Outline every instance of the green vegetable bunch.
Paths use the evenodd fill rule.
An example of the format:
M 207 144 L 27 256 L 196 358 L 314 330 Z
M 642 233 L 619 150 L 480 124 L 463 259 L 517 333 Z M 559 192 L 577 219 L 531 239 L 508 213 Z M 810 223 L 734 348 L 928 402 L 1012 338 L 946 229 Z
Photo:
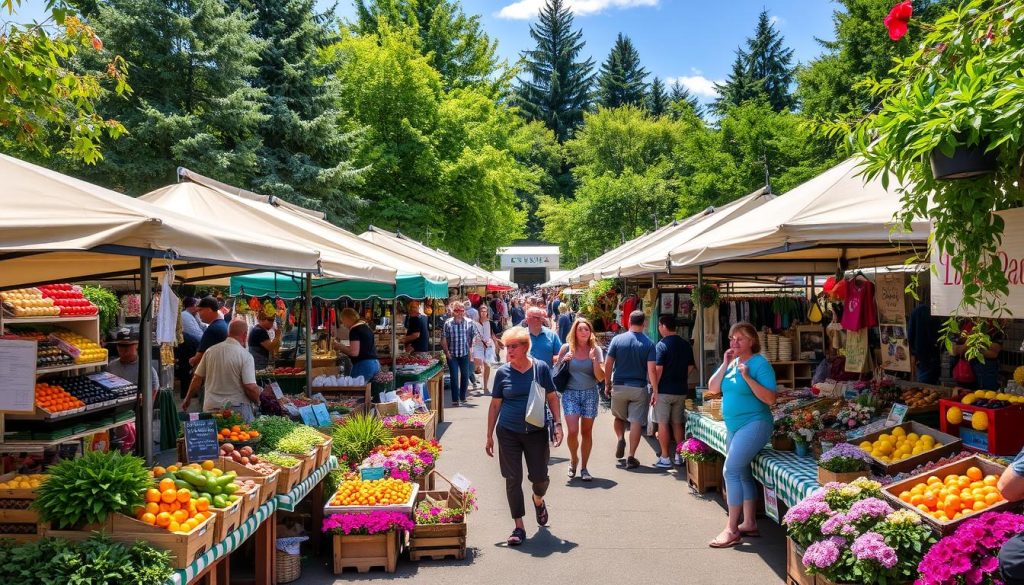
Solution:
M 262 416 L 255 419 L 250 425 L 251 428 L 258 431 L 261 437 L 260 448 L 261 453 L 268 453 L 277 449 L 278 444 L 280 440 L 296 428 L 302 426 L 288 418 L 275 416 Z
M 97 534 L 80 543 L 59 539 L 48 538 L 35 542 L 9 546 L 0 546 L 0 583 L 7 585 L 24 585 L 46 583 L 64 583 L 85 585 L 120 584 L 156 585 L 165 582 L 173 572 L 170 552 L 156 550 L 142 541 L 129 545 L 112 542 L 108 537 Z
M 323 444 L 326 440 L 324 436 L 315 430 L 307 426 L 300 425 L 281 438 L 277 444 L 277 450 L 284 453 L 299 454 L 308 454 L 315 446 Z
M 376 447 L 391 441 L 392 437 L 391 431 L 385 427 L 381 419 L 370 415 L 355 415 L 347 418 L 333 429 L 332 434 L 333 443 L 331 452 L 340 459 L 351 462 L 360 462 Z
M 111 331 L 117 326 L 117 320 L 120 309 L 120 304 L 116 295 L 105 288 L 97 286 L 82 286 L 82 292 L 83 296 L 99 308 L 100 329 L 101 335 Z
M 104 522 L 110 514 L 119 512 L 131 515 L 135 509 L 144 505 L 144 494 L 146 489 L 151 487 L 152 481 L 142 459 L 134 456 L 92 451 L 77 459 L 67 459 L 50 468 L 48 478 L 38 489 L 38 496 L 33 505 L 43 520 L 52 522 L 61 528 Z
M 296 458 L 276 451 L 262 455 L 262 459 L 275 465 L 287 468 L 293 467 L 301 462 Z

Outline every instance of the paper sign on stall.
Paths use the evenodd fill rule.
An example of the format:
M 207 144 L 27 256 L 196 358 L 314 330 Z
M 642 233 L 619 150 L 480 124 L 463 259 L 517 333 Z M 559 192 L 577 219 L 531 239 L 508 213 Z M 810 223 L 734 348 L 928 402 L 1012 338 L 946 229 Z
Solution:
M 903 422 L 908 410 L 908 405 L 903 404 L 894 403 L 886 420 L 887 426 L 893 426 L 901 424 Z
M 320 403 L 311 405 L 317 422 L 316 426 L 323 427 L 329 426 L 331 423 L 331 419 L 330 414 L 325 404 Z
M 765 485 L 764 488 L 764 499 L 765 511 L 768 516 L 777 522 L 781 521 L 780 520 L 777 495 L 773 489 Z
M 35 373 L 37 357 L 37 342 L 33 340 L 0 340 L 0 412 L 17 413 L 35 413 Z
M 311 405 L 307 405 L 299 408 L 299 413 L 301 417 L 304 424 L 311 427 L 317 427 L 317 419 L 315 414 Z

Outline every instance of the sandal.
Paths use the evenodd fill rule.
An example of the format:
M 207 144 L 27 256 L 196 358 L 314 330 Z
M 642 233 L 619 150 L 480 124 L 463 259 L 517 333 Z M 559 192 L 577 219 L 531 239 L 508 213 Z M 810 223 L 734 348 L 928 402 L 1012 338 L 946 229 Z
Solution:
M 761 533 L 760 533 L 759 529 L 753 529 L 755 530 L 745 531 L 741 530 L 740 533 L 742 537 L 749 537 L 756 538 L 761 537 Z
M 718 549 L 725 548 L 733 547 L 741 543 L 743 536 L 738 532 L 736 537 L 726 541 L 722 541 L 714 540 L 709 543 L 709 547 Z
M 547 506 L 546 508 L 546 504 L 542 499 L 542 503 L 538 505 L 534 502 L 536 513 L 536 518 L 538 526 L 546 526 L 549 520 L 549 516 Z
M 522 528 L 515 528 L 512 533 L 507 540 L 507 544 L 510 546 L 517 546 L 522 545 L 526 538 L 526 531 Z

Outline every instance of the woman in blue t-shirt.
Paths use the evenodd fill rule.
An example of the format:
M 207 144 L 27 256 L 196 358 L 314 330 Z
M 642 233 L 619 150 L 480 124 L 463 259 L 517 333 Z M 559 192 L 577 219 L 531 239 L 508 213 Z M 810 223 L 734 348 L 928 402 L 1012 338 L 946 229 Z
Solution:
M 709 389 L 704 398 L 722 397 L 722 413 L 727 431 L 726 447 L 727 451 L 723 473 L 726 485 L 729 514 L 728 525 L 709 545 L 713 548 L 725 548 L 737 545 L 744 536 L 759 536 L 756 521 L 756 507 L 757 489 L 750 468 L 752 460 L 771 438 L 774 422 L 770 407 L 776 401 L 776 381 L 773 367 L 761 353 L 756 330 L 749 322 L 739 322 L 731 327 L 729 333 L 730 348 L 725 352 L 723 363 L 709 380 Z
M 549 484 L 548 463 L 550 451 L 548 434 L 544 426 L 534 426 L 526 421 L 529 399 L 535 381 L 544 389 L 547 405 L 554 418 L 555 437 L 554 446 L 560 445 L 563 437 L 562 426 L 559 417 L 561 411 L 550 368 L 547 363 L 530 357 L 530 332 L 522 326 L 507 329 L 500 340 L 507 351 L 508 361 L 496 371 L 488 415 L 485 451 L 488 456 L 494 457 L 494 434 L 497 427 L 499 465 L 506 482 L 506 495 L 515 527 L 507 542 L 510 546 L 519 546 L 526 538 L 524 523 L 525 509 L 524 495 L 522 487 L 524 457 L 533 493 L 533 501 L 538 525 L 545 526 L 549 518 L 544 498 Z

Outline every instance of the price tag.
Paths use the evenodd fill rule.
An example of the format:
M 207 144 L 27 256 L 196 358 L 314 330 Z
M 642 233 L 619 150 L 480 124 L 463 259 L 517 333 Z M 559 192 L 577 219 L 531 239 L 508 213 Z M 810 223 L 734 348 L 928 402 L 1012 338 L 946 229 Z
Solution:
M 311 405 L 306 405 L 298 409 L 303 422 L 306 426 L 314 427 L 318 426 L 316 416 Z
M 271 382 L 271 388 L 274 395 L 279 400 L 283 398 L 283 392 L 279 384 L 275 381 L 276 382 Z
M 460 492 L 466 492 L 470 488 L 471 484 L 470 480 L 464 476 L 460 473 L 456 473 L 452 478 L 451 482 L 453 486 L 457 488 Z
M 909 407 L 904 404 L 893 404 L 890 412 L 886 420 L 887 425 L 891 426 L 900 424 L 903 422 Z
M 216 422 L 213 418 L 202 419 L 192 418 L 198 413 L 190 413 L 189 419 L 184 424 L 184 436 L 187 463 L 209 460 L 217 460 L 219 453 Z
M 780 520 L 777 495 L 773 489 L 765 485 L 764 488 L 764 502 L 766 514 L 778 523 Z
M 331 423 L 331 419 L 330 414 L 325 404 L 320 403 L 318 404 L 313 404 L 312 407 L 317 422 L 316 426 L 323 427 L 329 426 Z

